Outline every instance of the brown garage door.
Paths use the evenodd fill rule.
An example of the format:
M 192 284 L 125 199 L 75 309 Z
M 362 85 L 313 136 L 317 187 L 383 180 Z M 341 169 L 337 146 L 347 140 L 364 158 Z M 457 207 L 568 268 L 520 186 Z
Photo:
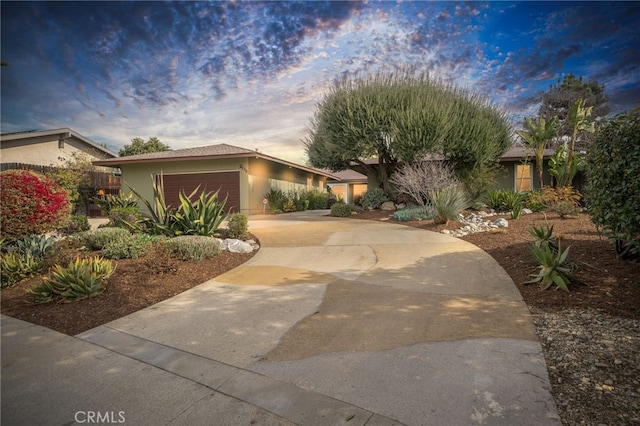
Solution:
M 223 200 L 228 197 L 225 207 L 226 212 L 240 212 L 240 195 L 239 172 L 220 172 L 189 174 L 175 174 L 163 175 L 165 199 L 167 205 L 176 208 L 180 205 L 179 196 L 180 191 L 183 190 L 186 195 L 190 195 L 193 190 L 200 186 L 199 190 L 192 199 L 196 199 L 203 190 L 207 192 L 214 192 L 220 189 L 219 198 Z

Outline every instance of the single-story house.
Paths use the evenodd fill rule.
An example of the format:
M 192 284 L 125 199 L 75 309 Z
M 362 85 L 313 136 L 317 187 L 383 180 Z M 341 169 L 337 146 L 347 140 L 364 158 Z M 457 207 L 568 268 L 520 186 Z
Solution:
M 535 161 L 535 153 L 531 149 L 520 146 L 514 146 L 508 150 L 505 154 L 500 157 L 499 162 L 501 170 L 496 177 L 496 189 L 510 190 L 518 192 L 531 190 L 540 188 Z M 556 149 L 545 149 L 543 159 L 543 184 L 546 186 L 551 184 L 551 176 L 549 173 L 549 161 Z M 573 186 L 580 191 L 584 185 L 584 174 L 579 172 L 573 180 Z M 363 174 L 366 184 L 372 187 L 378 186 L 377 178 L 374 176 L 367 177 Z M 425 161 L 441 161 L 445 159 L 441 156 L 433 155 L 429 155 L 425 157 Z M 356 173 L 366 173 L 363 167 L 354 164 L 353 168 Z M 373 159 L 366 161 L 367 165 L 377 168 L 377 159 Z M 340 173 L 334 173 L 336 176 Z
M 278 189 L 286 192 L 291 190 L 310 189 L 326 190 L 327 181 L 336 179 L 330 173 L 303 166 L 267 155 L 260 152 L 226 144 L 213 145 L 114 158 L 94 162 L 95 165 L 120 168 L 122 174 L 123 190 L 134 189 L 147 200 L 153 200 L 152 179 L 158 180 L 162 176 L 165 194 L 165 200 L 168 205 L 177 206 L 179 201 L 179 193 L 182 189 L 188 195 L 197 187 L 208 192 L 220 190 L 219 197 L 227 199 L 226 210 L 248 214 L 262 213 L 265 208 L 264 195 L 272 189 Z
M 340 172 L 329 172 L 338 180 L 328 181 L 327 185 L 331 188 L 331 191 L 346 203 L 349 204 L 355 204 L 367 189 L 367 176 L 353 170 L 348 169 Z
M 0 161 L 4 164 L 24 164 L 44 166 L 65 166 L 67 161 L 71 160 L 79 154 L 84 154 L 91 160 L 102 160 L 117 157 L 117 153 L 68 128 L 60 128 L 51 130 L 10 133 L 0 135 Z

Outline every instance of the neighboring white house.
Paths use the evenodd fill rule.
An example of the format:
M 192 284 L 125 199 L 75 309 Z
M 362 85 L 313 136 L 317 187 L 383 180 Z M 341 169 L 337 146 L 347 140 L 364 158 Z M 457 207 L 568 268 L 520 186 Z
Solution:
M 4 134 L 0 135 L 0 163 L 18 163 L 45 166 L 63 166 L 79 154 L 84 154 L 92 161 L 113 158 L 118 156 L 116 153 L 68 128 L 62 128 L 52 130 L 21 132 Z

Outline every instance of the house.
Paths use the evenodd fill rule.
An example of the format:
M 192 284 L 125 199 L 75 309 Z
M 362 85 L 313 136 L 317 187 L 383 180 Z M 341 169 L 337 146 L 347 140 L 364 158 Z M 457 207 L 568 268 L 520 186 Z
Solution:
M 272 189 L 286 191 L 302 189 L 317 189 L 324 192 L 328 181 L 335 179 L 330 173 L 306 167 L 267 155 L 260 152 L 226 144 L 214 145 L 128 156 L 96 161 L 95 165 L 121 168 L 123 189 L 133 188 L 148 201 L 153 199 L 152 179 L 158 180 L 162 177 L 165 199 L 168 205 L 177 206 L 181 189 L 188 195 L 195 189 L 210 191 L 220 190 L 219 196 L 227 199 L 226 210 L 251 214 L 262 213 L 265 208 L 264 195 Z
M 340 172 L 328 172 L 337 180 L 328 181 L 327 185 L 331 188 L 331 191 L 346 203 L 349 204 L 356 204 L 363 194 L 367 189 L 367 176 L 353 170 L 348 169 Z
M 540 189 L 539 181 L 536 166 L 535 154 L 532 149 L 526 147 L 514 146 L 499 158 L 499 163 L 502 169 L 496 178 L 497 180 L 496 185 L 497 189 L 512 190 L 516 192 L 528 191 L 534 189 Z M 543 157 L 543 183 L 546 187 L 551 184 L 551 177 L 548 166 L 549 160 L 554 153 L 555 149 L 545 149 Z
M 116 153 L 68 128 L 11 133 L 0 135 L 0 163 L 5 164 L 24 164 L 42 166 L 65 166 L 67 162 L 79 154 L 84 154 L 91 160 L 99 160 L 117 157 Z

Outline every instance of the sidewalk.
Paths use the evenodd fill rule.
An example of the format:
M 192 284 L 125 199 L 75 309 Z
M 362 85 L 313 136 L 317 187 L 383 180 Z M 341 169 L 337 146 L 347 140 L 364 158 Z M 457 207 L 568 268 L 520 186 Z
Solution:
M 250 229 L 261 240 L 262 250 L 246 264 L 173 298 L 72 338 L 4 316 L 2 320 L 2 424 L 81 424 L 75 413 L 90 411 L 124 416 L 127 424 L 197 424 L 422 425 L 514 425 L 560 424 L 549 389 L 546 367 L 528 310 L 510 279 L 488 254 L 461 240 L 413 228 L 373 222 L 322 217 L 315 213 L 250 218 Z

